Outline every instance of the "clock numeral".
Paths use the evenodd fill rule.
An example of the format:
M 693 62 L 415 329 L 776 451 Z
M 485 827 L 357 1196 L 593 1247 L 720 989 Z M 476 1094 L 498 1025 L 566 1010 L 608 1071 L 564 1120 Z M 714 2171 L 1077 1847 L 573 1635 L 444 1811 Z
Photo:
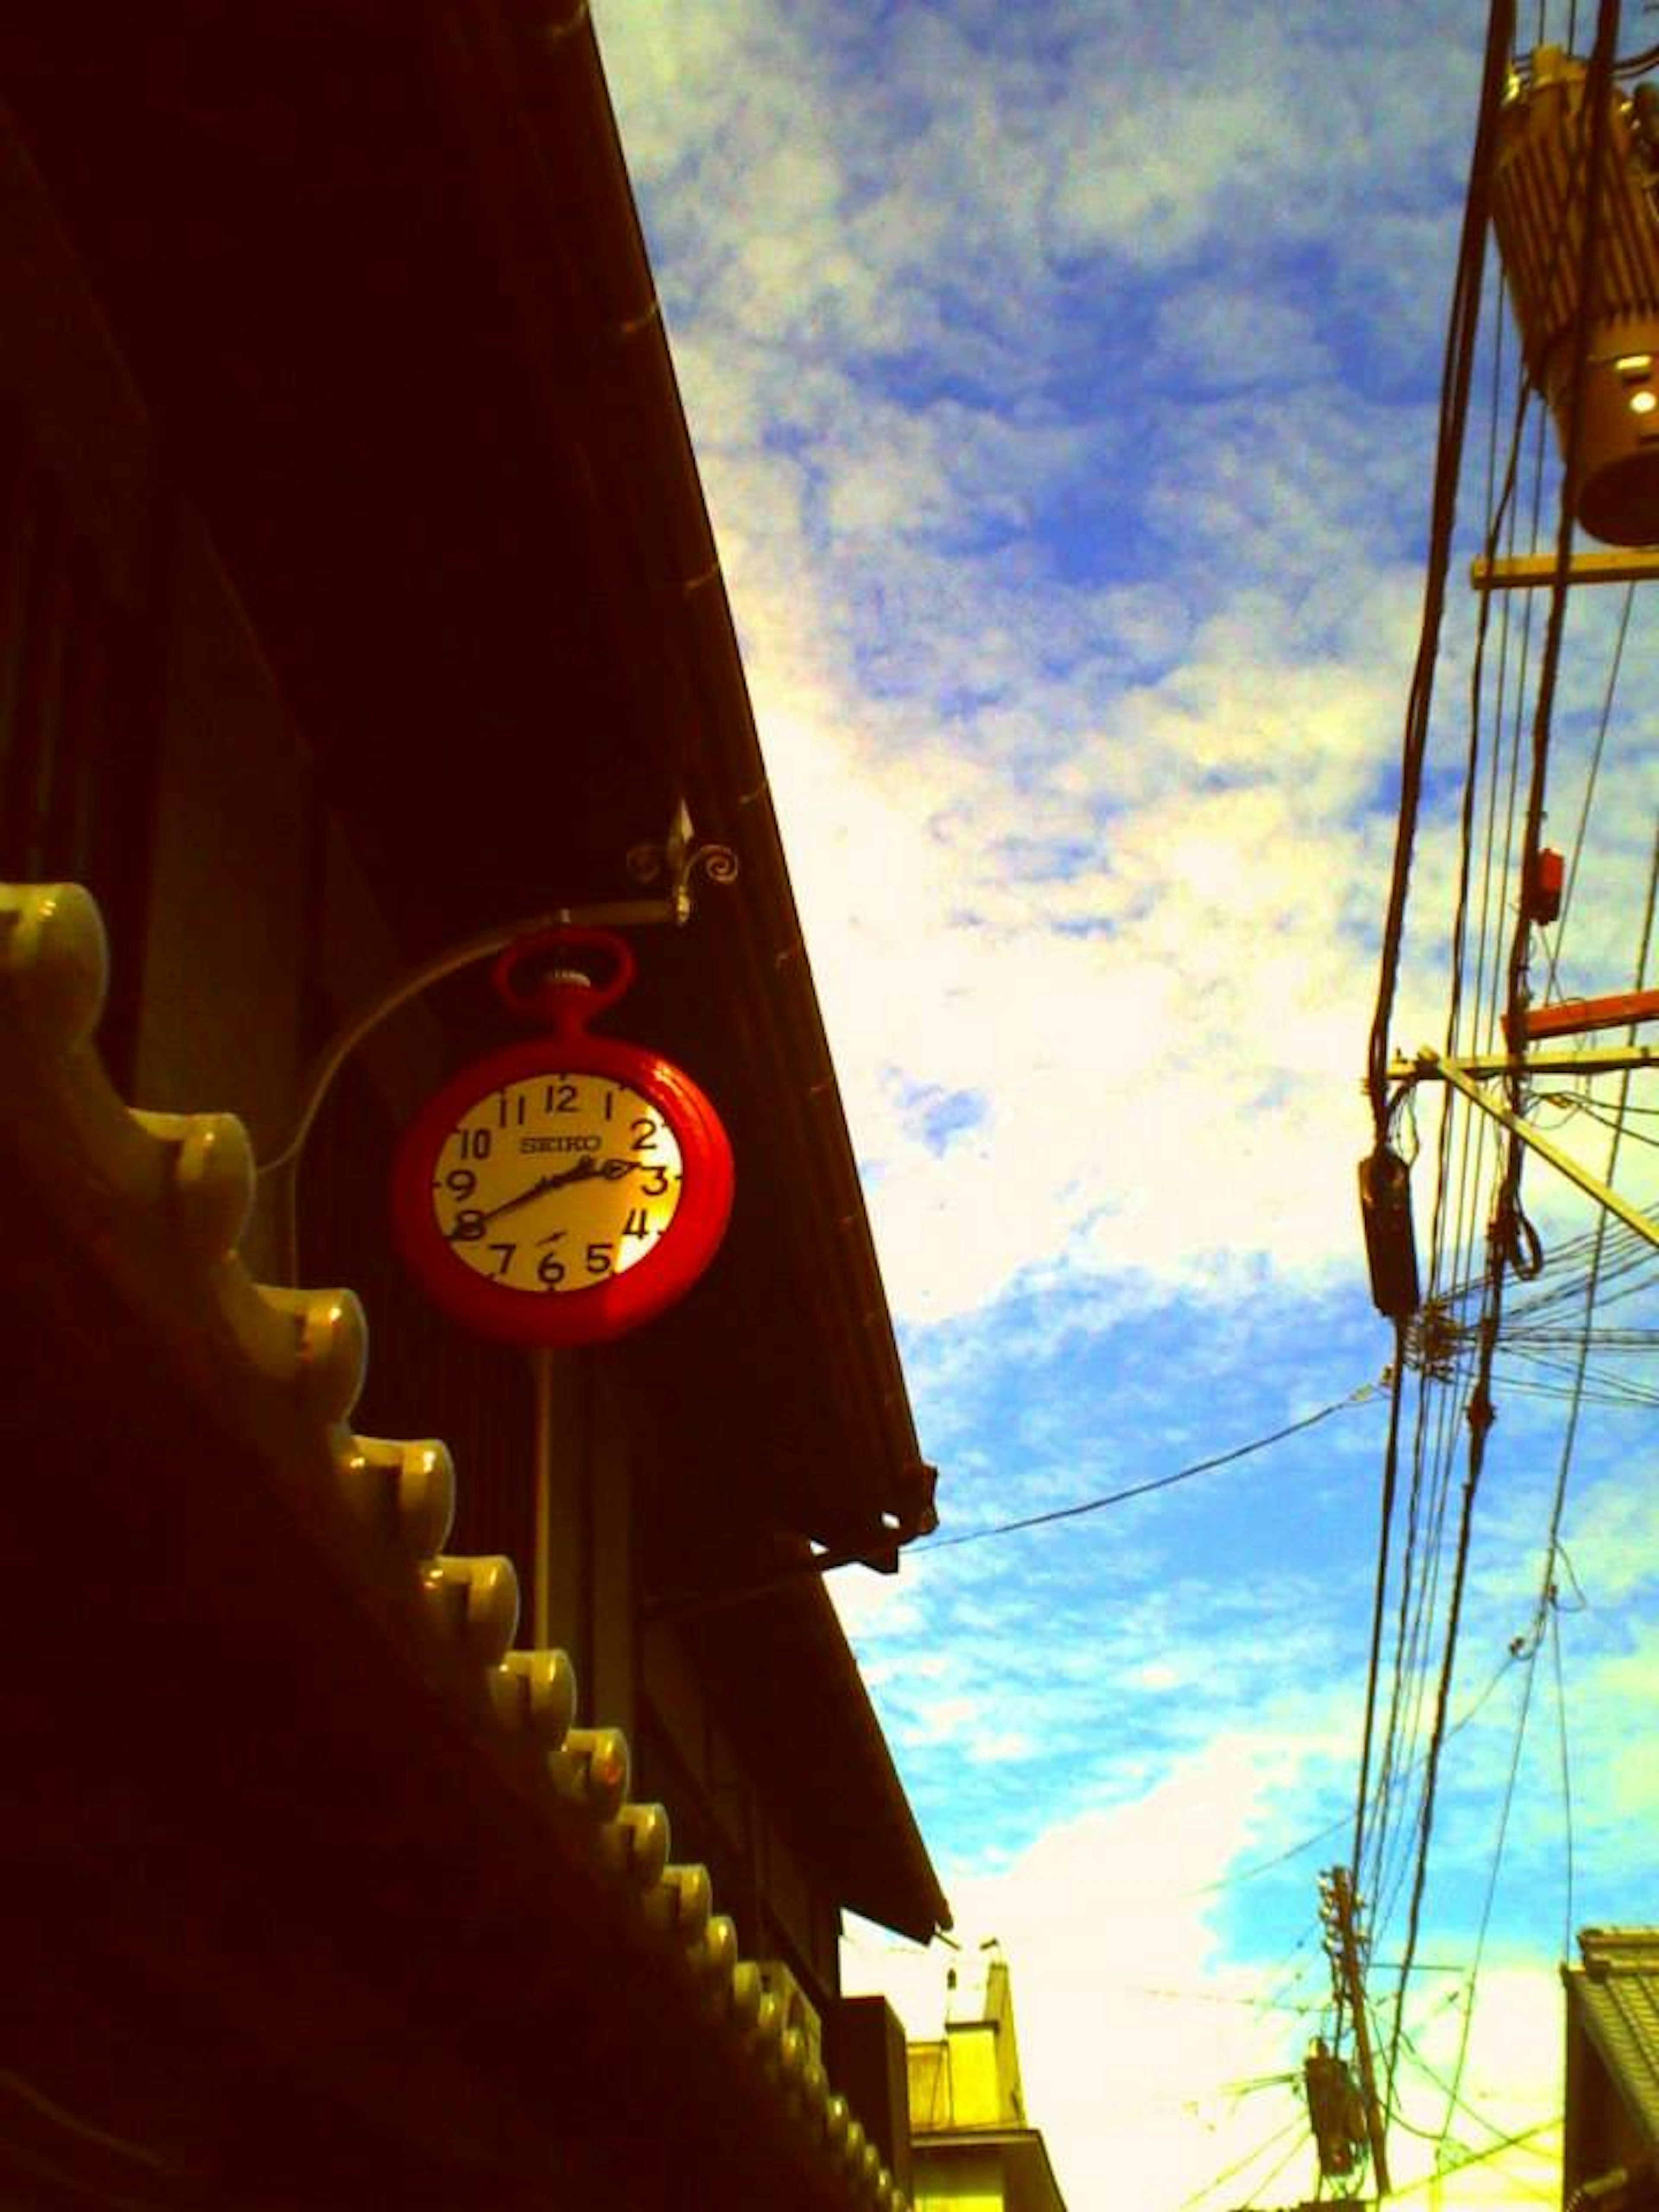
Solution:
M 505 1130 L 511 1122 L 521 1127 L 525 1121 L 526 1102 L 522 1093 L 511 1098 L 504 1091 L 498 1097 L 498 1126 Z
M 462 1128 L 456 1133 L 462 1158 L 488 1159 L 491 1151 L 492 1132 L 483 1128 L 474 1129 Z
M 655 1116 L 647 1114 L 634 1117 L 630 1122 L 630 1149 L 636 1152 L 648 1151 L 654 1148 L 661 1124 Z
M 616 1096 L 615 1090 L 607 1090 L 603 1097 L 603 1117 L 607 1122 L 612 1119 Z
M 646 1208 L 641 1206 L 630 1209 L 627 1214 L 621 1233 L 623 1237 L 646 1238 L 654 1233 Z
M 449 1171 L 444 1177 L 444 1186 L 459 1204 L 473 1195 L 477 1183 L 476 1173 L 468 1169 L 456 1169 Z
M 492 1243 L 487 1247 L 490 1253 L 501 1255 L 495 1271 L 496 1279 L 505 1277 L 508 1273 L 517 1247 L 515 1243 Z
M 611 1243 L 596 1240 L 586 1246 L 586 1268 L 588 1274 L 595 1278 L 602 1278 L 611 1274 L 614 1267 L 614 1250 Z
M 648 1198 L 661 1197 L 666 1194 L 670 1179 L 666 1168 L 659 1164 L 651 1164 L 642 1167 L 641 1171 L 646 1179 L 639 1186 L 643 1195 Z
M 545 1089 L 544 1112 L 571 1113 L 577 1110 L 578 1093 L 576 1083 L 566 1079 L 547 1085 Z
M 544 1287 L 549 1289 L 556 1288 L 564 1279 L 567 1272 L 563 1261 L 554 1253 L 549 1252 L 543 1255 L 538 1265 L 538 1276 Z
M 447 1234 L 450 1242 L 465 1242 L 483 1241 L 485 1225 L 483 1212 L 477 1209 L 464 1209 L 458 1213 L 453 1225 Z

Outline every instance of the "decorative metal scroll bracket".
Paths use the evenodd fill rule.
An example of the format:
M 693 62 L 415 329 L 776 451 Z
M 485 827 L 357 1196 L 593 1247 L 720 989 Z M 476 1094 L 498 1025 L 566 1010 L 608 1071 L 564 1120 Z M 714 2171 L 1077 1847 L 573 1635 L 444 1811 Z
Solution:
M 556 908 L 499 925 L 466 939 L 404 974 L 340 1026 L 320 1050 L 308 1072 L 293 1131 L 280 1150 L 257 1166 L 261 1182 L 287 1171 L 287 1194 L 283 1230 L 284 1256 L 291 1275 L 297 1262 L 294 1196 L 299 1162 L 319 1112 L 345 1061 L 374 1031 L 407 1003 L 465 967 L 494 957 L 520 938 L 555 927 L 636 928 L 657 926 L 685 927 L 694 913 L 693 883 L 700 872 L 714 884 L 730 884 L 740 873 L 738 854 L 726 844 L 696 843 L 689 809 L 680 799 L 661 844 L 637 843 L 627 854 L 628 871 L 636 882 L 649 884 L 666 877 L 664 896 Z
M 679 927 L 690 921 L 693 907 L 692 884 L 700 869 L 711 883 L 725 885 L 736 880 L 740 866 L 733 848 L 717 842 L 696 843 L 689 809 L 683 799 L 678 802 L 663 843 L 642 842 L 630 848 L 626 858 L 629 872 L 637 883 L 651 884 L 665 874 L 669 884 L 663 901 L 638 902 L 664 908 L 659 918 Z M 591 908 L 561 918 L 582 926 L 617 926 L 623 902 L 612 908 Z
M 1481 1079 L 1513 1073 L 1592 1073 L 1656 1064 L 1659 1055 L 1637 1047 L 1577 1053 L 1542 1054 L 1527 1058 L 1486 1056 L 1461 1060 L 1425 1046 L 1411 1061 L 1395 1062 L 1389 1070 L 1390 1079 L 1403 1081 L 1431 1079 L 1444 1080 L 1650 1245 L 1659 1249 L 1659 1224 L 1640 1212 L 1504 1103 L 1482 1088 Z

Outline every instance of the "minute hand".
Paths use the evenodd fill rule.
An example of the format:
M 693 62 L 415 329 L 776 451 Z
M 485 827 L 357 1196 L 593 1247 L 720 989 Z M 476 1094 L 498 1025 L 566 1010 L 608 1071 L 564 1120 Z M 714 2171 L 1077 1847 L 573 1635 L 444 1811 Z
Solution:
M 617 1157 L 600 1161 L 586 1155 L 568 1170 L 544 1176 L 525 1191 L 499 1203 L 482 1215 L 486 1223 L 529 1203 L 548 1191 L 587 1180 L 620 1181 L 645 1164 L 635 1159 Z
M 544 1176 L 526 1189 L 485 1211 L 482 1217 L 486 1223 L 530 1203 L 548 1191 L 594 1177 L 602 1172 L 601 1165 L 590 1156 L 585 1155 L 569 1169 Z

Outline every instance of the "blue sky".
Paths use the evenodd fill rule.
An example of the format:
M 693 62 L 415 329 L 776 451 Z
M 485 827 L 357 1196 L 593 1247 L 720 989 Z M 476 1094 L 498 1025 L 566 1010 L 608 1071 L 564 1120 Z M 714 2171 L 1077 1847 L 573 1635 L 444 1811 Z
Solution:
M 1029 2094 L 1074 2212 L 1131 2195 L 1149 2209 L 1291 2202 L 1313 2185 L 1289 2085 L 1327 1996 L 1315 1881 L 1348 1847 L 1364 1705 L 1390 1334 L 1369 1305 L 1353 1182 L 1370 1130 L 1361 1085 L 1395 824 L 1401 727 L 1419 618 L 1439 368 L 1486 26 L 1476 8 L 1120 6 L 1114 1 L 596 0 L 595 14 L 722 556 L 807 936 L 948 1538 L 1152 1479 L 1352 1399 L 1341 1412 L 1258 1455 L 1082 1521 L 911 1554 L 896 1580 L 840 1576 L 836 1594 L 972 1954 L 994 1936 L 1012 1960 Z M 1576 1921 L 1659 1917 L 1635 1833 L 1659 1791 L 1624 1747 L 1659 1653 L 1659 1510 L 1637 1484 L 1645 1415 L 1596 1407 L 1580 1424 L 1564 1532 L 1575 1581 L 1531 1643 L 1563 1419 L 1508 1353 L 1480 1507 L 1401 2077 L 1406 2117 L 1435 2137 L 1469 2021 L 1447 2162 L 1556 2112 L 1567 1858 L 1559 1712 L 1567 1710 Z M 1473 601 L 1459 544 L 1396 1028 L 1407 1046 L 1442 1036 Z M 1627 982 L 1658 776 L 1633 710 L 1613 722 L 1562 988 Z M 1615 606 L 1576 605 L 1564 662 L 1550 804 L 1564 843 L 1584 783 Z M 910 1956 L 867 1929 L 849 1944 L 848 1978 L 889 1985 L 916 2033 L 937 2024 L 947 1955 Z M 1420 1705 L 1401 1740 L 1401 1820 L 1380 1867 L 1377 1960 L 1401 1955 Z M 1448 2197 L 1548 2195 L 1550 2135 L 1459 2174 Z M 1499 1879 L 1473 1975 L 1500 1808 L 1527 1682 L 1532 1693 Z M 1529 1168 L 1528 1200 L 1553 1249 L 1589 1217 Z M 1445 1565 L 1412 1680 L 1437 1656 L 1462 1471 L 1439 1540 Z M 1636 603 L 1624 696 L 1659 701 Z M 1399 2132 L 1396 2179 L 1425 2175 L 1435 2145 Z M 1567 1105 L 1544 1113 L 1592 1156 L 1605 1135 Z M 1432 1164 L 1438 1103 L 1423 1098 L 1419 1135 Z

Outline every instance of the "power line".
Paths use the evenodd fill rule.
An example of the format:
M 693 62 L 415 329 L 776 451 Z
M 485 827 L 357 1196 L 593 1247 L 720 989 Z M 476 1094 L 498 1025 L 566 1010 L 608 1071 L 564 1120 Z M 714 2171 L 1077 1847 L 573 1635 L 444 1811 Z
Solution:
M 1488 2161 L 1510 2151 L 1525 2147 L 1543 2135 L 1561 2130 L 1564 2122 L 1553 2115 L 1523 2130 L 1510 2133 L 1486 2148 L 1441 2167 L 1421 2179 L 1400 2185 L 1394 2193 L 1397 2199 L 1437 2185 L 1449 2175 Z
M 1369 1855 L 1377 1898 L 1412 1871 L 1409 1909 L 1389 2061 L 1390 2094 L 1397 2066 L 1407 1984 L 1414 1955 L 1432 1837 L 1441 1760 L 1446 1741 L 1449 1698 L 1468 1577 L 1474 1516 L 1494 1410 L 1492 1390 L 1500 1349 L 1505 1352 L 1505 1386 L 1546 1390 L 1559 1367 L 1572 1407 L 1547 1549 L 1541 1594 L 1526 1656 L 1537 1656 L 1547 1625 L 1554 1627 L 1552 1651 L 1558 1672 L 1557 1698 L 1561 1726 L 1562 1801 L 1571 1824 L 1571 1782 L 1559 1625 L 1553 1613 L 1554 1566 L 1566 1474 L 1579 1407 L 1592 1400 L 1642 1401 L 1650 1386 L 1612 1374 L 1591 1375 L 1588 1358 L 1593 1332 L 1607 1297 L 1629 1296 L 1635 1283 L 1611 1293 L 1609 1258 L 1615 1247 L 1604 1218 L 1599 1223 L 1588 1271 L 1574 1279 L 1571 1295 L 1582 1302 L 1577 1328 L 1568 1327 L 1562 1270 L 1553 1269 L 1552 1299 L 1516 1302 L 1515 1341 L 1504 1324 L 1504 1286 L 1509 1276 L 1529 1279 L 1541 1266 L 1536 1238 L 1522 1210 L 1520 1190 L 1523 1152 L 1513 1136 L 1504 1144 L 1480 1118 L 1455 1115 L 1449 1101 L 1441 1121 L 1431 1270 L 1431 1314 L 1443 1319 L 1466 1297 L 1479 1308 L 1442 1334 L 1437 1355 L 1431 1360 L 1420 1333 L 1414 1348 L 1424 1377 L 1419 1394 L 1405 1551 L 1399 1573 L 1400 1605 L 1388 1721 L 1373 1802 L 1370 1765 L 1382 1693 L 1382 1608 L 1390 1574 L 1389 1554 L 1395 1514 L 1395 1463 L 1393 1437 L 1385 1479 L 1385 1505 L 1378 1546 L 1377 1585 L 1366 1698 L 1364 1740 L 1354 1814 L 1353 1868 L 1356 1881 Z M 1538 669 L 1531 682 L 1529 775 L 1519 835 L 1516 817 L 1523 703 L 1528 688 L 1524 665 L 1515 697 L 1515 728 L 1507 810 L 1498 806 L 1501 738 L 1495 726 L 1491 763 L 1484 889 L 1479 901 L 1479 958 L 1474 980 L 1473 1024 L 1476 1037 L 1496 1019 L 1505 1001 L 1512 1021 L 1524 1002 L 1527 963 L 1531 951 L 1534 918 L 1525 897 L 1519 902 L 1504 975 L 1493 957 L 1489 1005 L 1486 973 L 1489 921 L 1511 897 L 1512 870 L 1518 860 L 1523 886 L 1535 869 L 1563 632 L 1583 416 L 1583 392 L 1577 380 L 1566 410 L 1555 580 Z M 1599 197 L 1607 129 L 1607 92 L 1617 38 L 1618 10 L 1615 0 L 1600 0 L 1593 58 L 1587 74 L 1583 139 L 1577 161 L 1586 161 L 1589 174 L 1579 187 L 1589 202 L 1577 252 L 1577 312 L 1572 358 L 1583 359 L 1583 326 L 1592 291 Z M 1475 837 L 1474 796 L 1481 750 L 1480 732 L 1485 712 L 1481 673 L 1490 600 L 1481 603 L 1474 658 L 1473 735 L 1463 802 L 1463 847 L 1454 946 L 1452 1049 L 1456 1050 L 1463 959 L 1475 955 L 1475 916 L 1470 896 Z M 1418 1744 L 1430 1681 L 1430 1652 L 1437 1642 L 1438 1678 L 1414 1819 L 1401 1832 L 1407 1845 L 1403 1863 L 1389 1850 L 1392 1819 L 1410 1751 Z M 1588 791 L 1573 845 L 1572 877 L 1576 882 L 1618 679 L 1629 617 L 1627 599 L 1603 696 Z M 1485 1159 L 1495 1169 L 1495 1195 L 1487 1224 L 1485 1264 L 1479 1284 L 1448 1297 L 1441 1285 L 1468 1272 L 1476 1232 L 1469 1209 L 1470 1192 L 1488 1179 Z M 1509 467 L 1495 501 L 1498 410 L 1494 404 L 1492 448 L 1488 459 L 1488 556 L 1501 534 L 1512 495 L 1521 422 L 1530 397 L 1522 384 Z M 1467 1467 L 1454 1546 L 1448 1551 L 1444 1536 L 1455 1452 L 1450 1419 L 1454 1402 L 1468 1407 Z M 1504 1837 L 1530 1698 L 1530 1674 L 1518 1717 L 1515 1750 L 1477 1946 L 1477 1971 L 1502 1859 Z M 1478 156 L 1490 118 L 1484 98 L 1480 130 L 1477 134 L 1477 163 L 1465 212 L 1466 228 L 1484 194 L 1486 179 Z M 1507 812 L 1500 888 L 1494 897 L 1491 881 L 1501 815 Z M 1608 1351 L 1641 1349 L 1638 1331 L 1611 1332 Z M 1516 1114 L 1529 1110 L 1518 1072 L 1510 1077 L 1510 1105 Z M 1389 916 L 1392 927 L 1402 894 L 1398 852 Z M 1460 335 L 1462 297 L 1455 298 L 1447 357 Z M 1489 27 L 1488 64 L 1492 60 L 1492 37 L 1508 9 L 1497 0 Z M 1503 630 L 1498 672 L 1500 692 L 1507 674 L 1507 630 Z M 1532 1370 L 1523 1383 L 1507 1372 L 1510 1361 L 1523 1361 Z M 1385 938 L 1385 971 L 1399 956 L 1391 931 Z M 1454 2090 L 1461 2075 L 1469 2033 L 1467 2014 Z M 1553 992 L 1561 939 L 1557 936 L 1547 988 Z M 1577 1352 L 1576 1364 L 1552 1355 L 1571 1345 Z M 1391 974 L 1386 974 L 1379 1013 L 1391 989 Z M 1586 1100 L 1582 1110 L 1596 1116 L 1601 1103 Z M 1379 1036 L 1374 1025 L 1371 1040 L 1374 1070 Z M 1567 1880 L 1571 1882 L 1571 1844 L 1569 1834 Z M 1443 1604 L 1440 1594 L 1443 1565 L 1447 1571 Z M 1619 1108 L 1613 1109 L 1614 1126 L 1622 1126 Z M 1505 719 L 1500 697 L 1498 724 Z
M 1184 2200 L 1179 2212 L 1192 2212 L 1194 2208 L 1280 2145 L 1292 2133 L 1297 2137 L 1287 2156 L 1257 2185 L 1264 2188 L 1303 2147 L 1302 2138 L 1306 2131 L 1306 2118 L 1299 2106 L 1288 2123 L 1278 2129 L 1252 2152 L 1227 2167 Z
M 1266 1859 L 1225 1875 L 1189 1893 L 1195 1896 L 1216 1893 L 1237 1884 L 1256 1879 L 1273 1871 L 1320 1845 L 1350 1826 L 1352 1818 L 1346 1811 L 1316 1831 Z M 1509 1650 L 1484 1687 L 1448 1730 L 1448 1739 L 1468 1726 L 1477 1717 L 1506 1674 L 1517 1663 L 1519 1653 Z
M 1443 2140 L 1449 2131 L 1453 2111 L 1462 2103 L 1461 2093 L 1478 1995 L 1478 1984 L 1494 1905 L 1520 1767 L 1530 1705 L 1534 1672 L 1529 1663 L 1523 1683 L 1491 1863 L 1484 1894 L 1462 2015 L 1459 2039 L 1450 2083 L 1446 2086 L 1448 2103 L 1442 2130 Z M 1529 1659 L 1535 1656 L 1535 1641 L 1528 1652 Z
M 1390 1552 L 1390 1537 L 1395 1512 L 1405 1367 L 1406 1324 L 1403 1319 L 1396 1321 L 1395 1357 L 1390 1376 L 1390 1413 L 1385 1456 L 1378 1546 L 1360 1766 L 1349 1869 L 1356 1892 L 1360 1883 L 1365 1811 L 1370 1780 Z
M 1606 682 L 1583 799 L 1577 822 L 1553 945 L 1549 951 L 1546 996 L 1553 996 L 1568 921 L 1571 913 L 1583 848 L 1596 790 L 1637 588 L 1633 581 L 1627 587 L 1622 605 L 1613 652 Z
M 1584 1296 L 1577 1364 L 1554 1486 L 1539 1592 L 1534 1605 L 1530 1638 L 1531 1651 L 1540 1649 L 1554 1604 L 1557 1553 L 1584 1388 L 1601 1261 L 1607 1219 L 1605 1212 L 1598 1217 Z M 1461 2035 L 1449 2095 L 1455 2102 L 1467 2058 L 1475 2002 L 1475 1986 L 1491 1919 L 1529 1714 L 1534 1674 L 1529 1668 L 1521 1700 L 1492 1865 L 1485 1895 Z M 1648 953 L 1659 896 L 1659 830 L 1656 828 L 1636 966 L 1635 988 L 1639 991 L 1645 982 Z M 1604 1176 L 1610 1188 L 1616 1175 L 1622 1127 L 1615 1115 Z M 1561 1684 L 1559 1626 L 1555 1648 L 1563 1762 L 1566 1755 L 1566 1712 Z M 1627 1091 L 1630 1076 L 1626 1071 L 1622 1085 Z
M 1453 1053 L 1468 1048 L 1462 1032 L 1465 973 L 1473 965 L 1472 1041 L 1478 1050 L 1490 1042 L 1498 1014 L 1499 969 L 1489 953 L 1504 896 L 1493 879 L 1500 820 L 1503 825 L 1503 880 L 1507 883 L 1512 867 L 1532 601 L 1524 599 L 1515 680 L 1512 739 L 1506 750 L 1500 744 L 1511 671 L 1510 599 L 1500 594 L 1496 709 L 1485 808 L 1485 838 L 1478 900 L 1472 900 L 1486 661 L 1492 594 L 1480 600 L 1471 676 L 1470 738 L 1463 793 L 1447 1045 Z M 1405 1858 L 1389 1874 L 1394 1791 L 1409 1747 L 1419 1741 L 1429 1680 L 1428 1649 L 1436 1618 L 1455 1450 L 1452 1391 L 1433 1394 L 1425 1386 L 1419 1396 L 1392 1685 L 1371 1837 L 1376 1893 L 1385 1917 L 1407 1869 Z M 1458 1117 L 1448 1110 L 1441 1115 L 1430 1268 L 1431 1314 L 1446 1310 L 1443 1283 L 1466 1272 L 1476 1231 L 1474 1200 L 1495 1134 L 1484 1117 Z M 1531 392 L 1520 368 L 1501 478 L 1498 464 L 1507 320 L 1497 318 L 1486 491 L 1486 552 L 1491 559 L 1505 537 L 1514 550 L 1518 520 L 1515 495 Z M 1542 493 L 1544 424 L 1540 410 L 1531 477 L 1531 531 L 1536 544 Z M 1480 125 L 1487 125 L 1501 11 L 1493 9 Z M 1364 1786 L 1355 1800 L 1356 1871 L 1363 1871 L 1367 1792 Z M 1478 201 L 1486 188 L 1479 129 L 1470 193 Z M 1452 1347 L 1453 1367 L 1433 1380 L 1464 1382 L 1461 1346 Z M 1421 1842 L 1423 1806 L 1403 1838 Z M 1505 751 L 1508 757 L 1507 796 L 1501 807 Z
M 1442 380 L 1439 431 L 1422 625 L 1406 719 L 1398 827 L 1377 997 L 1369 1052 L 1368 1081 L 1379 1146 L 1386 1142 L 1389 1115 L 1386 1066 L 1430 717 L 1433 681 L 1451 552 L 1458 483 L 1480 302 L 1492 143 L 1507 70 L 1512 10 L 1507 0 L 1495 0 L 1489 23 L 1480 115 L 1467 198 Z
M 1568 1723 L 1560 1631 L 1560 1609 L 1558 1604 L 1552 1610 L 1550 1626 L 1559 1724 L 1560 1773 L 1565 1833 L 1565 1921 L 1562 1948 L 1563 1957 L 1571 1954 L 1574 1918 L 1575 1857 L 1572 1791 L 1569 1747 Z
M 1158 1492 L 1234 1462 L 1314 1427 L 1345 1410 L 1367 1401 L 1376 1395 L 1379 1385 L 1369 1383 L 1310 1414 L 1249 1442 L 1161 1476 L 1085 1501 L 911 1546 L 908 1554 L 912 1557 L 1079 1517 Z
M 1480 1325 L 1476 1381 L 1468 1407 L 1468 1452 L 1433 1726 L 1431 1733 L 1396 2014 L 1388 2069 L 1391 2094 L 1397 2063 L 1404 1996 L 1417 1940 L 1426 1880 L 1439 1770 L 1473 1532 L 1473 1520 L 1494 1411 L 1490 1389 L 1507 1273 L 1527 1273 L 1520 1257 L 1524 1221 L 1519 1200 L 1523 1146 L 1510 1135 L 1488 1236 L 1487 1283 Z M 1574 376 L 1569 401 L 1555 580 L 1534 702 L 1531 769 L 1522 854 L 1522 881 L 1529 881 L 1540 844 L 1552 712 L 1563 635 L 1583 411 L 1583 362 L 1592 297 L 1608 123 L 1607 94 L 1617 38 L 1619 0 L 1601 0 L 1595 46 L 1585 83 L 1589 113 L 1586 201 L 1573 337 Z M 1532 924 L 1529 908 L 1523 898 L 1516 916 L 1507 975 L 1507 1007 L 1513 1033 L 1518 1035 Z M 1485 87 L 1469 211 L 1480 199 L 1483 222 L 1486 171 L 1481 166 L 1493 119 Z M 1498 0 L 1490 29 L 1507 44 L 1509 9 Z M 1510 1085 L 1511 1109 L 1522 1109 L 1519 1075 Z

